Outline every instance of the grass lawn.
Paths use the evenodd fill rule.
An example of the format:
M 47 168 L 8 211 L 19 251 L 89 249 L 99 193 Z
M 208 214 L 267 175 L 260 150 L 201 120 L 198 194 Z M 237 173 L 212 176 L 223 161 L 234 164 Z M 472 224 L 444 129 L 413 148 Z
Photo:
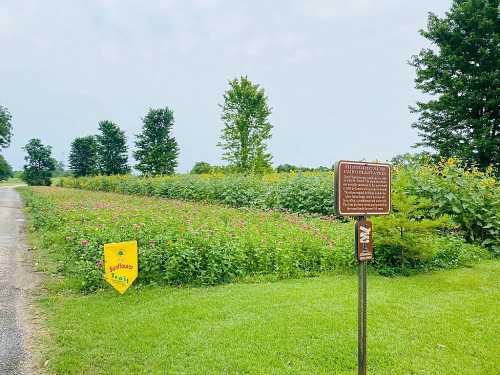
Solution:
M 24 181 L 18 178 L 11 178 L 9 179 L 4 181 L 0 181 L 0 187 L 7 187 L 23 185 L 26 183 Z
M 252 284 L 236 284 L 198 288 L 152 287 L 132 288 L 122 297 L 111 289 L 84 296 L 78 293 L 51 287 L 41 301 L 50 337 L 45 339 L 44 348 L 50 371 L 60 374 L 350 374 L 356 373 L 357 303 L 357 280 L 355 275 L 326 275 L 321 277 Z M 368 352 L 369 374 L 500 374 L 500 261 L 488 261 L 471 268 L 437 272 L 410 277 L 392 278 L 370 275 L 368 283 Z

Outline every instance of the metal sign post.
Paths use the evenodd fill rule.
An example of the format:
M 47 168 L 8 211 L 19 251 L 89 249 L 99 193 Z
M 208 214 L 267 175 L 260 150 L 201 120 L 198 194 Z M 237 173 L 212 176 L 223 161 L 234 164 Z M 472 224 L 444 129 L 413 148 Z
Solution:
M 358 262 L 358 375 L 367 375 L 367 262 L 373 258 L 372 223 L 366 219 L 366 215 L 386 215 L 390 213 L 391 205 L 391 173 L 389 164 L 341 161 L 336 164 L 335 175 L 335 208 L 338 215 L 356 217 L 355 232 L 355 257 Z
M 358 261 L 358 375 L 367 375 L 367 355 L 366 346 L 367 336 L 366 331 L 367 323 L 367 264 L 368 258 L 361 258 L 359 253 L 363 253 L 363 248 L 360 249 L 360 242 L 362 233 L 360 228 L 365 228 L 359 224 L 365 222 L 364 217 L 361 216 L 357 218 L 355 229 L 355 248 Z

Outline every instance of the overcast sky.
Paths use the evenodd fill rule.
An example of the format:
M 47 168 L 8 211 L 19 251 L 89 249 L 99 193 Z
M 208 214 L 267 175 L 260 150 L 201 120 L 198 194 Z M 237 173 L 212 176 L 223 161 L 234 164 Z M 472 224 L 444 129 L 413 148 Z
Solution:
M 407 109 L 419 96 L 413 84 L 414 72 L 406 61 L 428 43 L 417 33 L 425 25 L 429 10 L 441 15 L 451 6 L 451 0 L 298 0 L 294 1 L 244 0 L 152 0 L 144 1 L 104 0 L 98 1 L 0 0 L 0 104 L 7 107 L 13 115 L 14 137 L 11 147 L 3 152 L 9 162 L 18 170 L 23 164 L 23 145 L 31 138 L 37 137 L 53 147 L 54 157 L 67 163 L 70 142 L 77 136 L 95 134 L 99 120 L 113 120 L 125 130 L 132 149 L 134 135 L 140 131 L 142 118 L 149 107 L 172 107 L 175 112 L 174 134 L 181 148 L 178 172 L 188 171 L 197 160 L 220 164 L 221 150 L 216 147 L 222 125 L 219 106 L 228 80 L 243 74 L 266 89 L 272 108 L 273 139 L 268 143 L 275 165 L 289 163 L 306 166 L 330 165 L 338 159 L 384 159 L 410 151 L 418 136 L 410 126 L 414 118 Z

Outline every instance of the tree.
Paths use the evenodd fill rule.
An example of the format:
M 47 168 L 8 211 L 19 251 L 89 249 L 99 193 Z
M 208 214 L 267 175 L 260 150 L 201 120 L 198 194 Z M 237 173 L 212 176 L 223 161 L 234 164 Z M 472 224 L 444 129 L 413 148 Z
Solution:
M 224 127 L 222 131 L 221 140 L 218 144 L 224 151 L 223 158 L 240 171 L 260 172 L 270 168 L 272 156 L 267 151 L 266 141 L 271 138 L 272 126 L 267 119 L 271 113 L 271 109 L 264 91 L 259 85 L 252 83 L 246 76 L 229 81 L 230 88 L 224 94 L 224 104 L 220 105 L 222 109 L 222 119 L 224 123 Z
M 210 164 L 206 162 L 201 161 L 196 163 L 195 164 L 190 172 L 192 174 L 204 174 L 209 173 L 212 171 L 212 167 Z
M 0 105 L 0 148 L 5 148 L 9 146 L 11 141 L 12 133 L 12 126 L 11 121 L 12 117 L 8 109 Z
M 96 135 L 97 146 L 98 164 L 99 172 L 106 175 L 125 174 L 129 172 L 130 168 L 127 163 L 128 159 L 126 140 L 125 133 L 114 123 L 108 120 L 99 122 L 99 128 L 100 134 Z
M 498 173 L 500 169 L 500 96 L 499 86 L 500 78 L 500 35 L 499 0 L 454 0 L 451 8 L 443 19 L 429 13 L 427 30 L 421 30 L 420 34 L 435 45 L 436 49 L 422 49 L 419 54 L 412 57 L 410 64 L 416 68 L 416 88 L 433 96 L 429 101 L 416 103 L 416 107 L 411 107 L 412 112 L 418 113 L 419 118 L 412 126 L 418 130 L 422 140 L 415 146 L 427 146 L 433 148 L 443 157 L 456 157 L 484 169 L 491 163 Z
M 134 156 L 139 163 L 134 167 L 142 173 L 146 175 L 164 175 L 173 173 L 177 165 L 177 159 L 179 152 L 179 148 L 175 139 L 171 134 L 172 128 L 174 124 L 174 118 L 173 111 L 167 107 L 158 109 L 150 109 L 147 114 L 143 119 L 142 133 L 138 134 L 135 144 L 138 149 L 134 152 Z
M 283 164 L 279 165 L 276 169 L 276 172 L 281 173 L 289 173 L 293 171 L 295 171 L 294 172 L 299 170 L 299 167 L 286 163 L 287 164 Z
M 0 181 L 6 180 L 12 177 L 13 176 L 13 172 L 11 167 L 3 156 L 4 155 L 0 155 Z
M 97 144 L 95 136 L 87 136 L 85 137 L 76 137 L 71 144 L 71 149 L 69 157 L 69 166 L 75 177 L 94 175 L 97 174 Z
M 30 140 L 23 148 L 27 154 L 25 157 L 26 164 L 24 166 L 23 180 L 29 185 L 41 185 L 50 186 L 52 174 L 56 167 L 56 160 L 52 158 L 51 151 L 52 150 L 51 146 L 46 146 L 42 144 L 41 140 L 36 138 Z
M 66 177 L 71 175 L 71 172 L 65 168 L 65 165 L 63 161 L 58 161 L 56 160 L 55 170 L 53 171 L 52 176 L 53 177 Z

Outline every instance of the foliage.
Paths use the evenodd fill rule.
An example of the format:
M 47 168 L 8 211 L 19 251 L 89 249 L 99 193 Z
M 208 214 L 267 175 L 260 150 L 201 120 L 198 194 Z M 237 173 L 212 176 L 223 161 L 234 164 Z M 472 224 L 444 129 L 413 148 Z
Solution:
M 49 188 L 25 189 L 21 191 L 31 217 L 33 228 L 44 235 L 44 246 L 57 248 L 63 272 L 77 280 L 81 289 L 89 291 L 102 286 L 102 260 L 104 243 L 137 239 L 139 246 L 139 283 L 176 284 L 201 284 L 210 285 L 258 277 L 283 278 L 306 276 L 326 271 L 346 271 L 354 269 L 353 244 L 353 223 L 275 212 L 247 209 L 240 210 L 197 203 L 190 203 L 152 198 L 90 192 L 80 190 Z M 408 238 L 400 241 L 410 255 L 423 250 L 413 245 L 429 241 L 434 244 L 425 254 L 408 263 L 407 268 L 415 271 L 443 267 L 461 266 L 489 256 L 487 251 L 478 246 L 469 246 L 456 236 L 448 240 L 432 230 L 422 227 L 417 231 L 408 231 Z M 389 258 L 381 256 L 380 261 L 373 264 L 374 268 L 382 273 L 390 274 L 401 273 L 400 265 L 381 260 Z M 392 243 L 376 244 L 376 254 L 384 254 Z M 450 240 L 457 251 L 456 257 L 448 251 Z
M 211 172 L 212 171 L 212 167 L 209 163 L 202 161 L 196 163 L 195 164 L 191 170 L 190 173 L 193 174 L 206 174 Z
M 82 290 L 92 290 L 103 285 L 101 273 L 95 271 L 101 267 L 104 243 L 137 238 L 139 246 L 139 283 L 184 284 L 212 284 L 265 275 L 280 278 L 303 276 L 334 269 L 348 269 L 354 266 L 352 255 L 352 229 L 350 225 L 277 213 L 271 213 L 254 210 L 238 210 L 201 204 L 186 203 L 150 198 L 52 188 L 22 191 L 35 230 L 43 233 L 47 241 L 43 246 L 59 246 L 65 273 L 78 279 Z
M 69 159 L 69 166 L 75 177 L 90 176 L 97 174 L 97 165 L 98 161 L 97 154 L 97 144 L 95 136 L 88 136 L 75 138 L 71 144 L 71 149 Z
M 446 158 L 455 156 L 466 162 L 470 166 L 476 165 L 483 170 L 491 164 L 498 174 L 500 170 L 500 98 L 498 87 L 500 76 L 499 64 L 500 56 L 499 0 L 454 0 L 451 9 L 443 19 L 431 13 L 429 17 L 427 30 L 422 30 L 420 34 L 433 43 L 437 49 L 424 49 L 411 60 L 410 64 L 416 68 L 416 87 L 426 94 L 430 94 L 435 97 L 426 102 L 418 102 L 413 111 L 419 114 L 419 119 L 413 126 L 419 130 L 423 140 L 418 145 L 429 146 L 438 151 L 439 155 Z
M 393 213 L 381 222 L 395 224 L 404 231 L 423 233 L 418 227 L 430 231 L 461 232 L 469 242 L 476 243 L 491 249 L 494 254 L 499 254 L 499 200 L 500 190 L 495 176 L 491 173 L 465 169 L 451 159 L 446 162 L 434 164 L 425 157 L 418 156 L 414 158 L 408 156 L 393 168 Z M 99 177 L 78 179 L 68 178 L 59 181 L 60 186 L 90 190 L 165 197 L 175 199 L 218 203 L 233 207 L 250 207 L 264 209 L 274 209 L 291 212 L 328 216 L 333 215 L 333 173 L 306 172 L 308 173 L 275 173 L 262 176 L 212 173 L 201 175 L 179 175 L 156 178 L 144 178 L 129 176 Z M 387 237 L 396 244 L 394 248 L 401 254 L 400 239 L 395 235 Z M 404 241 L 411 242 L 412 233 L 408 233 Z M 401 221 L 406 217 L 408 222 Z
M 325 215 L 333 215 L 333 190 L 332 177 L 330 173 L 325 174 L 313 173 L 256 175 L 224 174 L 213 173 L 201 175 L 180 175 L 151 178 L 145 178 L 130 176 L 123 176 L 83 178 L 78 179 L 68 178 L 59 181 L 60 186 L 78 188 L 97 191 L 106 191 L 131 194 L 160 196 L 173 199 L 200 201 L 212 203 L 218 203 L 233 207 L 249 207 L 267 209 L 278 209 L 292 212 Z
M 65 168 L 65 165 L 63 161 L 58 161 L 56 160 L 55 168 L 52 174 L 52 177 L 67 177 L 72 175 L 70 171 Z
M 5 148 L 9 146 L 11 141 L 12 133 L 12 125 L 11 123 L 12 117 L 10 113 L 7 108 L 0 105 L 0 148 Z
M 271 113 L 271 109 L 264 91 L 259 85 L 252 83 L 246 76 L 229 81 L 230 88 L 224 94 L 224 103 L 221 107 L 224 126 L 221 137 L 221 141 L 218 145 L 224 150 L 223 159 L 228 161 L 241 172 L 265 172 L 270 170 L 272 156 L 267 151 L 266 141 L 271 138 L 272 126 L 267 119 Z
M 376 229 L 375 246 L 378 250 L 374 259 L 382 273 L 390 274 L 396 272 L 406 273 L 408 269 L 416 269 L 418 264 L 426 265 L 436 251 L 435 245 L 442 246 L 442 241 L 435 242 L 435 237 L 427 237 L 422 235 L 434 232 L 444 234 L 454 228 L 450 219 L 447 215 L 438 216 L 434 218 L 426 218 L 426 213 L 431 207 L 431 199 L 408 194 L 406 190 L 409 182 L 409 176 L 405 174 L 396 174 L 392 182 L 392 211 L 390 215 L 372 218 Z M 446 241 L 451 240 L 447 236 Z
M 48 144 L 47 146 L 43 145 L 40 139 L 34 138 L 29 141 L 23 148 L 27 154 L 25 157 L 26 164 L 24 166 L 23 180 L 29 185 L 45 185 L 47 186 L 51 184 L 51 178 L 56 166 L 56 160 L 52 157 L 51 152 L 52 148 Z
M 177 159 L 179 152 L 179 148 L 175 139 L 171 134 L 174 123 L 174 118 L 173 111 L 167 107 L 159 109 L 150 109 L 143 121 L 142 133 L 138 135 L 135 144 L 138 149 L 134 152 L 134 156 L 139 163 L 134 167 L 145 175 L 165 175 L 174 173 L 177 163 Z
M 297 166 L 289 164 L 282 164 L 277 167 L 276 168 L 276 172 L 279 173 L 284 173 L 297 172 L 299 168 Z
M 128 159 L 126 140 L 125 133 L 113 122 L 107 120 L 99 122 L 99 129 L 100 133 L 96 137 L 97 145 L 98 165 L 100 173 L 106 175 L 125 174 L 129 172 L 130 168 L 127 163 Z
M 326 172 L 331 171 L 335 168 L 329 168 L 324 166 L 316 167 L 318 168 L 306 167 L 302 167 L 289 164 L 283 164 L 276 167 L 276 172 L 279 173 L 301 172 Z
M 4 157 L 0 153 L 0 181 L 6 180 L 12 177 L 13 177 L 13 173 L 12 168 Z
M 405 166 L 403 167 L 411 166 L 415 167 L 416 166 L 430 165 L 436 161 L 436 157 L 438 161 L 440 159 L 435 155 L 430 154 L 429 152 L 423 151 L 424 152 L 413 153 L 409 153 L 399 154 L 395 156 L 390 160 L 390 164 L 394 166 Z
M 433 165 L 407 167 L 398 169 L 397 173 L 405 175 L 408 180 L 406 187 L 407 193 L 430 199 L 431 204 L 426 211 L 427 217 L 432 218 L 446 214 L 452 217 L 459 226 L 465 237 L 468 241 L 480 244 L 491 249 L 495 255 L 500 255 L 500 190 L 498 181 L 492 173 L 491 167 L 485 172 L 481 172 L 476 169 L 468 169 L 464 167 L 455 159 L 450 159 Z

